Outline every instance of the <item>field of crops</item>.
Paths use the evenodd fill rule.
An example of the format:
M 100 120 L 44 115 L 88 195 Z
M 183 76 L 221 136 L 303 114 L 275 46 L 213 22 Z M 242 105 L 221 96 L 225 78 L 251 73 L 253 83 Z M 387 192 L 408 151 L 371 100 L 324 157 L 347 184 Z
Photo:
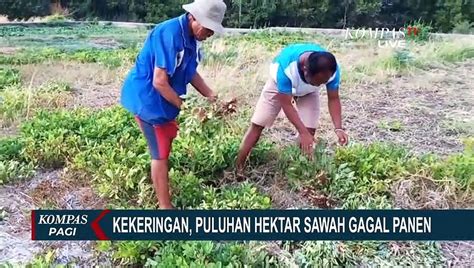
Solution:
M 441 39 L 419 38 L 408 42 L 405 49 L 379 48 L 375 39 L 346 40 L 342 37 L 297 33 L 263 32 L 246 35 L 216 37 L 203 44 L 205 60 L 199 70 L 223 101 L 236 97 L 236 105 L 208 104 L 190 88 L 191 98 L 179 118 L 180 133 L 173 146 L 171 178 L 174 206 L 185 209 L 335 208 L 354 209 L 381 208 L 434 209 L 474 208 L 474 127 L 473 108 L 474 38 Z M 148 29 L 127 29 L 95 25 L 36 27 L 0 26 L 0 263 L 42 265 L 145 265 L 165 267 L 321 266 L 332 265 L 441 265 L 449 263 L 456 265 L 474 265 L 474 242 L 431 242 L 323 241 L 305 242 L 291 241 L 269 242 L 34 242 L 30 240 L 30 210 L 37 208 L 86 209 L 121 208 L 156 208 L 156 201 L 149 176 L 150 162 L 145 141 L 131 116 L 118 105 L 121 83 L 132 65 Z M 325 95 L 322 91 L 322 116 L 314 160 L 308 160 L 300 154 L 294 140 L 296 132 L 286 118 L 280 115 L 272 129 L 268 129 L 252 156 L 243 182 L 234 177 L 232 170 L 237 151 L 260 91 L 268 77 L 268 65 L 282 46 L 298 41 L 317 42 L 333 51 L 343 68 L 341 93 L 344 123 L 351 137 L 350 146 L 338 148 L 327 108 Z

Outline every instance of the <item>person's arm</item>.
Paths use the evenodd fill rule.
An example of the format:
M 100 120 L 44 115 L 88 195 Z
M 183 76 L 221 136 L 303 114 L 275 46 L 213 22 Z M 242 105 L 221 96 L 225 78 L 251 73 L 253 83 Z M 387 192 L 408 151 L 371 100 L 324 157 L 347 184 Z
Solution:
M 276 82 L 278 90 L 277 98 L 285 114 L 289 120 L 296 128 L 299 133 L 300 137 L 300 141 L 302 150 L 310 156 L 312 155 L 314 138 L 305 126 L 296 110 L 292 104 L 292 95 L 293 87 L 291 81 L 280 66 L 276 72 Z
M 175 90 L 171 86 L 169 81 L 176 71 L 177 65 L 177 57 L 184 52 L 181 52 L 174 37 L 179 34 L 164 28 L 161 28 L 152 32 L 150 37 L 154 58 L 154 65 L 152 85 L 159 92 L 162 97 L 175 106 L 180 109 L 182 104 L 182 101 Z
M 298 113 L 294 107 L 292 103 L 292 97 L 293 96 L 280 93 L 278 93 L 277 97 L 285 114 L 289 120 L 296 128 L 300 135 L 310 134 L 309 132 L 300 118 Z
M 337 90 L 329 90 L 327 91 L 328 99 L 328 109 L 335 129 L 342 129 L 341 105 L 339 95 L 339 91 Z
M 292 96 L 280 93 L 278 93 L 277 97 L 285 114 L 291 123 L 295 126 L 298 131 L 300 135 L 300 140 L 301 146 L 303 151 L 311 157 L 313 149 L 314 138 L 305 126 L 298 114 L 292 103 Z
M 339 95 L 339 89 L 341 78 L 341 70 L 338 64 L 334 78 L 328 83 L 326 85 L 328 97 L 328 108 L 330 115 L 332 119 L 336 134 L 338 136 L 338 140 L 341 145 L 346 145 L 348 142 L 348 136 L 343 128 L 342 124 L 342 120 L 341 111 L 342 110 Z
M 207 98 L 211 101 L 213 101 L 217 98 L 217 94 L 208 86 L 202 77 L 197 71 L 191 82 L 191 83 L 196 90 L 203 96 Z
M 333 122 L 334 128 L 340 144 L 343 145 L 347 144 L 348 140 L 348 136 L 343 128 L 342 124 L 342 120 L 341 111 L 342 110 L 339 95 L 339 91 L 337 90 L 329 90 L 327 91 L 328 97 L 328 109 Z
M 153 80 L 153 86 L 160 94 L 162 96 L 169 102 L 175 106 L 180 109 L 182 104 L 182 100 L 179 97 L 174 89 L 170 86 L 169 82 L 169 78 L 168 74 L 166 70 L 161 68 L 155 67 L 154 71 Z
M 285 114 L 293 125 L 296 127 L 301 136 L 307 134 L 309 132 L 300 118 L 296 110 L 292 104 L 292 100 L 293 98 L 292 94 L 293 90 L 293 86 L 291 81 L 280 66 L 276 72 L 276 84 L 278 91 L 277 97 Z

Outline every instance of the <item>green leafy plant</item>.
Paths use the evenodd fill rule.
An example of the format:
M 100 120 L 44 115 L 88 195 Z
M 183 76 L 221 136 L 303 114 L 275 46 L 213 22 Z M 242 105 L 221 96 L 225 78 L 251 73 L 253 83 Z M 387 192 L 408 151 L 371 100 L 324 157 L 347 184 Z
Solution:
M 394 132 L 398 132 L 403 130 L 403 125 L 401 121 L 397 120 L 394 120 L 390 121 L 383 121 L 379 123 L 379 127 L 383 129 L 389 130 Z
M 72 51 L 67 51 L 63 49 L 51 48 L 44 48 L 40 49 L 29 49 L 23 50 L 13 55 L 0 55 L 0 64 L 13 65 L 19 65 L 35 63 L 39 63 L 50 60 L 60 60 L 58 59 L 76 61 L 83 63 L 98 63 L 110 68 L 115 68 L 121 66 L 125 63 L 130 63 L 134 61 L 138 52 L 138 48 L 130 48 L 113 50 L 90 48 L 92 49 L 83 49 Z
M 328 241 L 310 241 L 302 243 L 300 251 L 299 249 L 295 254 L 295 258 L 300 267 L 311 267 L 318 266 L 325 267 L 330 266 L 353 265 L 357 264 L 357 256 L 349 255 L 349 254 L 353 252 L 342 252 L 342 248 L 338 242 Z M 343 256 L 347 254 L 348 256 Z
M 382 65 L 384 69 L 398 71 L 406 69 L 413 66 L 414 61 L 415 63 L 415 58 L 409 50 L 405 48 L 406 49 L 396 50 L 394 51 L 392 56 L 382 61 Z
M 32 163 L 27 163 L 25 159 L 22 154 L 22 150 L 24 145 L 20 139 L 16 138 L 8 138 L 6 139 L 0 139 L 0 185 L 14 181 L 26 179 L 34 175 L 34 167 Z
M 354 171 L 345 164 L 341 164 L 338 168 L 334 177 L 330 178 L 325 190 L 325 191 L 331 199 L 336 200 L 337 206 L 346 209 L 390 209 L 392 206 L 390 190 L 391 180 L 375 180 L 365 177 L 361 178 L 356 176 Z
M 151 186 L 150 173 L 150 160 L 145 140 L 131 115 L 119 106 L 98 112 L 75 111 L 71 112 L 62 111 L 56 112 L 42 111 L 31 121 L 23 125 L 22 132 L 25 142 L 25 155 L 29 161 L 43 167 L 56 167 L 71 165 L 75 171 L 91 175 L 99 193 L 113 200 L 131 200 L 142 206 L 157 206 Z M 171 172 L 173 189 L 177 193 L 176 206 L 194 207 L 201 202 L 201 193 L 196 191 L 202 183 L 211 180 L 212 176 L 229 167 L 233 163 L 241 138 L 224 118 L 211 107 L 204 121 L 201 114 L 184 111 L 180 119 L 180 133 L 173 145 L 173 153 L 170 158 L 171 166 L 180 169 Z M 262 155 L 266 150 L 260 150 Z
M 465 142 L 465 149 L 463 153 L 452 155 L 443 161 L 436 162 L 432 166 L 433 173 L 433 177 L 438 180 L 453 180 L 457 182 L 461 190 L 465 190 L 470 191 L 474 190 L 474 148 L 472 139 L 467 139 Z
M 274 265 L 278 264 L 276 260 L 272 258 L 264 251 L 255 246 L 250 246 L 246 244 L 238 243 L 218 243 L 207 241 L 191 242 L 173 242 L 167 243 L 160 248 L 155 257 L 147 259 L 146 266 L 169 267 L 235 267 L 233 266 L 242 267 L 267 266 L 272 264 Z
M 16 69 L 8 67 L 1 67 L 0 65 L 0 90 L 4 89 L 11 86 L 15 86 L 21 84 L 21 79 L 20 72 Z
M 190 208 L 194 208 L 198 206 L 201 202 L 203 198 L 203 180 L 198 178 L 192 173 L 184 174 L 172 169 L 170 172 L 171 184 L 173 195 L 174 196 L 173 200 L 175 207 Z
M 326 190 L 333 198 L 340 201 L 340 206 L 344 208 L 356 209 L 359 208 L 391 208 L 391 197 L 390 188 L 391 184 L 402 176 L 414 170 L 418 163 L 405 149 L 395 145 L 374 143 L 366 146 L 361 144 L 357 144 L 346 148 L 340 148 L 336 150 L 335 159 L 337 170 L 334 177 L 331 178 Z
M 120 265 L 140 264 L 144 264 L 149 256 L 153 256 L 158 249 L 159 244 L 157 242 L 147 241 L 123 241 L 125 242 L 120 242 L 115 246 L 116 250 L 113 255 L 113 258 L 118 261 Z
M 405 165 L 412 157 L 410 153 L 405 149 L 396 145 L 377 143 L 366 145 L 358 144 L 345 148 L 341 148 L 336 151 L 335 160 L 337 165 L 345 164 L 354 171 L 357 177 L 378 180 L 392 179 L 406 171 Z
M 35 174 L 34 170 L 34 166 L 30 163 L 25 163 L 20 161 L 14 160 L 6 161 L 8 160 L 2 160 L 0 163 L 0 185 L 2 185 L 14 181 L 19 181 L 24 180 L 31 177 Z
M 370 241 L 344 241 L 340 242 L 328 241 L 309 241 L 302 243 L 301 248 L 295 254 L 295 258 L 299 266 L 303 267 L 326 266 L 396 266 L 401 264 L 406 265 L 425 265 L 430 266 L 443 264 L 444 261 L 438 244 L 430 242 L 426 243 L 402 243 Z M 398 246 L 403 247 L 405 251 L 403 255 L 399 256 L 399 252 L 392 250 Z
M 260 194 L 257 189 L 249 183 L 243 183 L 234 187 L 227 187 L 220 189 L 209 187 L 206 188 L 203 193 L 203 200 L 200 206 L 201 209 L 267 209 L 271 207 L 271 201 L 270 197 Z
M 327 143 L 324 141 L 320 141 L 316 146 L 314 150 L 313 158 L 309 159 L 305 154 L 301 152 L 301 149 L 296 146 L 292 146 L 285 148 L 278 161 L 279 170 L 285 174 L 290 186 L 294 189 L 299 190 L 306 186 L 317 187 L 321 187 L 327 179 L 327 177 L 333 176 L 334 167 L 332 162 L 332 158 L 327 150 Z
M 0 139 L 0 161 L 7 160 L 23 160 L 22 156 L 21 155 L 21 149 L 22 151 L 24 145 L 22 141 L 18 138 L 2 138 L 4 139 Z

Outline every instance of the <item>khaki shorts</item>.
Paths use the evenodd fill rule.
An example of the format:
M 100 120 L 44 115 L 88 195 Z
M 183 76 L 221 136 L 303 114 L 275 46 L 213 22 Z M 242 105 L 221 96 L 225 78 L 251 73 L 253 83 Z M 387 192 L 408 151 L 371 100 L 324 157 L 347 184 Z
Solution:
M 252 117 L 251 122 L 257 125 L 265 127 L 270 127 L 280 112 L 282 107 L 277 99 L 278 90 L 275 82 L 270 78 L 265 85 L 260 97 L 257 103 L 255 111 Z M 316 129 L 318 126 L 320 113 L 319 92 L 316 92 L 295 98 L 295 105 L 301 120 L 307 128 L 311 128 Z

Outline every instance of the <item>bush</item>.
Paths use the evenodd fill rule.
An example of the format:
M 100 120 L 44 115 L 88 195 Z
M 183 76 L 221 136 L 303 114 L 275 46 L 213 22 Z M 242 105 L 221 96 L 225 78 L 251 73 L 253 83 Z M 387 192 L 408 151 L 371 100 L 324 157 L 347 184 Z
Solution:
M 431 24 L 428 24 L 420 20 L 419 20 L 407 25 L 406 24 L 404 28 L 405 38 L 408 40 L 419 42 L 429 41 L 430 37 L 430 33 L 432 32 L 433 28 Z M 416 29 L 416 35 L 413 30 L 409 32 L 410 27 Z
M 227 168 L 232 167 L 236 158 L 244 131 L 240 126 L 236 124 L 234 115 L 224 115 L 222 108 L 217 105 L 209 105 L 200 100 L 189 100 L 187 105 L 200 108 L 184 110 L 179 119 L 180 131 L 178 136 L 173 145 L 173 153 L 170 158 L 171 165 L 179 167 L 187 172 L 192 171 L 196 176 L 208 179 Z M 252 153 L 252 159 L 260 163 L 266 161 L 273 147 L 270 143 L 264 141 L 259 143 Z
M 463 20 L 465 21 L 461 21 L 456 24 L 453 29 L 453 33 L 464 34 L 470 34 L 474 33 L 474 23 L 471 22 L 467 20 Z
M 101 247 L 99 247 L 99 251 L 106 252 L 111 252 L 109 251 L 114 248 L 113 259 L 119 262 L 120 265 L 135 264 L 144 264 L 148 258 L 154 255 L 160 245 L 159 243 L 150 241 L 123 241 L 125 242 L 120 242 L 113 246 L 110 242 L 101 244 Z
M 98 243 L 97 250 L 101 252 L 109 252 L 113 250 L 113 258 L 116 263 L 123 265 L 137 264 L 142 266 L 149 267 L 209 267 L 260 266 L 273 264 L 277 264 L 277 261 L 271 257 L 260 247 L 258 247 L 254 244 L 247 244 L 235 242 L 229 243 L 219 243 L 207 241 L 169 241 L 163 242 L 141 241 L 128 241 L 113 243 L 108 241 Z
M 411 66 L 414 61 L 414 57 L 412 55 L 409 50 L 405 49 L 401 50 L 396 50 L 393 55 L 393 56 L 390 60 L 386 62 L 386 68 L 391 69 L 400 70 L 408 67 Z

